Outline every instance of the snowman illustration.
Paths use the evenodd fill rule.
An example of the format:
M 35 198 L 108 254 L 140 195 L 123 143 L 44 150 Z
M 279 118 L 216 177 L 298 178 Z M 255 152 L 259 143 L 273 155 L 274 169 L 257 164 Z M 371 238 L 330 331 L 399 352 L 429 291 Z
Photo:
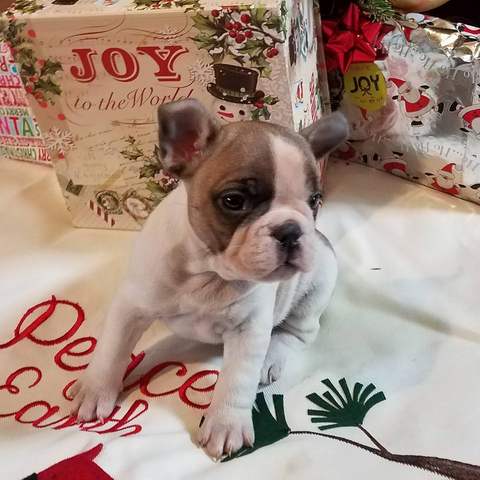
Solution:
M 397 87 L 398 94 L 392 97 L 393 100 L 398 100 L 401 104 L 401 108 L 405 116 L 411 119 L 411 126 L 421 126 L 424 124 L 420 119 L 432 110 L 442 113 L 444 106 L 442 102 L 436 105 L 434 100 L 427 94 L 425 92 L 429 87 L 425 85 L 418 88 L 413 87 L 410 82 L 400 79 L 390 77 L 389 81 Z
M 465 188 L 465 185 L 457 184 L 454 171 L 456 168 L 456 163 L 450 163 L 446 165 L 435 174 L 428 172 L 424 175 L 432 177 L 432 182 L 431 187 L 444 193 L 456 196 L 460 194 L 460 188 Z
M 215 98 L 213 109 L 217 118 L 224 122 L 234 122 L 247 120 L 251 119 L 253 110 L 264 107 L 264 92 L 256 90 L 258 78 L 258 72 L 251 69 L 234 65 L 218 63 L 213 66 L 215 79 L 214 83 L 210 83 L 207 87 L 208 92 Z

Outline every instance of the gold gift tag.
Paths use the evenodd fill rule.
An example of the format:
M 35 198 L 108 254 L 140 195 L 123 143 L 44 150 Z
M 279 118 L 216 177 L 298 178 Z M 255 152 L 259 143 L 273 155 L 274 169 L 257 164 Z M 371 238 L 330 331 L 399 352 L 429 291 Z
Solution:
M 345 96 L 355 105 L 368 111 L 377 111 L 386 105 L 387 92 L 386 81 L 381 71 L 375 63 L 355 63 L 350 66 L 344 77 Z

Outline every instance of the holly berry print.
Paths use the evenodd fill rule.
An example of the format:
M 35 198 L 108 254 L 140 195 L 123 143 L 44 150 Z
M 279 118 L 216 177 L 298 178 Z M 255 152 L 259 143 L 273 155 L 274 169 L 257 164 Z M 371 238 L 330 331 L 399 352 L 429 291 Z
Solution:
M 17 2 L 7 11 L 3 20 L 2 29 L 2 35 L 11 49 L 16 62 L 19 67 L 19 73 L 26 91 L 35 98 L 41 108 L 45 108 L 50 104 L 54 105 L 56 97 L 62 93 L 61 88 L 59 84 L 57 75 L 62 71 L 62 67 L 59 61 L 47 58 L 37 58 L 32 47 L 33 41 L 36 36 L 35 30 L 31 29 L 25 31 L 26 23 L 18 21 L 14 14 L 17 10 L 23 12 L 34 12 L 42 8 L 44 8 L 34 2 Z
M 285 42 L 285 28 L 282 16 L 262 7 L 243 8 L 239 7 L 213 9 L 209 14 L 198 12 L 192 17 L 195 26 L 199 33 L 192 38 L 199 48 L 208 52 L 214 63 L 222 62 L 226 57 L 230 57 L 240 65 L 255 68 L 259 72 L 261 77 L 269 78 L 272 71 L 270 63 L 279 53 L 279 45 Z
M 259 98 L 254 104 L 254 108 L 251 113 L 251 120 L 269 120 L 271 116 L 270 111 L 268 107 L 274 105 L 279 102 L 278 97 L 269 95 Z

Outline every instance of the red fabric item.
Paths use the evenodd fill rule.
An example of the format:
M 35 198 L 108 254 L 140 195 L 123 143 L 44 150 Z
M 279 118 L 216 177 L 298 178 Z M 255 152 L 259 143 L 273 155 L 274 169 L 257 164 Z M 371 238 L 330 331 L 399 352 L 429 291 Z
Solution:
M 327 69 L 330 70 L 339 68 L 343 74 L 347 71 L 349 67 L 352 63 L 371 62 L 382 59 L 386 57 L 386 52 L 381 43 L 385 35 L 394 29 L 393 26 L 371 21 L 361 11 L 357 4 L 352 3 L 343 17 L 338 21 L 327 20 L 323 22 L 323 34 L 325 38 L 325 48 Z
M 37 474 L 38 480 L 60 480 L 64 479 L 73 480 L 112 480 L 114 479 L 93 461 L 103 448 L 103 443 L 98 445 L 87 451 L 70 458 L 63 460 L 56 464 Z

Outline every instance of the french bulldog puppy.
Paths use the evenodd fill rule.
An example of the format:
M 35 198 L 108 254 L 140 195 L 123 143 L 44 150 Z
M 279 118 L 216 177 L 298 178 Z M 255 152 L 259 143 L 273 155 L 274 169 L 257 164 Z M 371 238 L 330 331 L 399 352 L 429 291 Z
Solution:
M 152 213 L 138 237 L 131 260 L 129 272 L 114 299 L 106 319 L 105 326 L 89 366 L 74 388 L 74 410 L 80 421 L 107 417 L 114 407 L 131 353 L 142 334 L 154 320 L 161 320 L 178 335 L 208 343 L 224 343 L 224 363 L 211 402 L 198 433 L 198 442 L 211 457 L 218 459 L 254 442 L 251 411 L 258 385 L 273 382 L 281 376 L 287 361 L 317 337 L 320 318 L 328 303 L 336 282 L 337 268 L 335 255 L 329 242 L 314 226 L 321 198 L 317 161 L 346 139 L 349 127 L 341 113 L 325 117 L 298 134 L 280 126 L 264 122 L 239 122 L 219 126 L 199 102 L 191 99 L 163 105 L 158 109 L 160 157 L 164 167 L 182 179 L 181 183 Z

